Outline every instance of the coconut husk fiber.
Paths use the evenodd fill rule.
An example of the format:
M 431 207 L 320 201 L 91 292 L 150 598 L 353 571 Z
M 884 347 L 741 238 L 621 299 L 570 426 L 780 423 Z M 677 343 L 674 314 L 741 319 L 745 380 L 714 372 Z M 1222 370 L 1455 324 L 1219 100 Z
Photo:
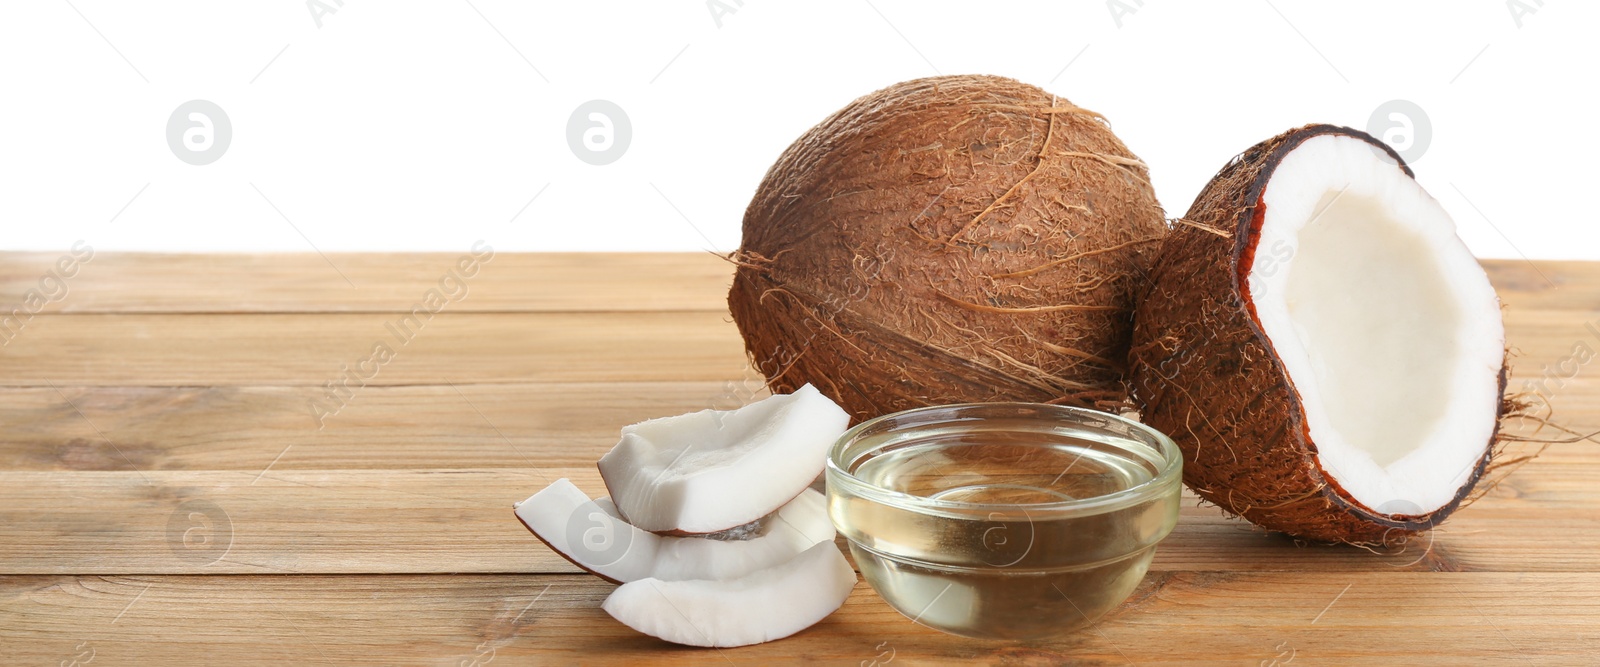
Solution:
M 1113 134 L 1102 116 L 1028 84 L 995 76 L 944 76 L 902 82 L 858 99 L 804 134 L 772 165 L 746 211 L 729 306 L 751 357 L 774 391 L 791 391 L 809 382 L 845 408 L 856 421 L 918 406 L 979 401 L 1034 401 L 1105 407 L 1125 401 L 1123 378 L 1132 325 L 1132 307 L 1166 226 L 1143 163 Z
M 1298 394 L 1255 317 L 1246 286 L 1265 209 L 1261 197 L 1280 160 L 1303 142 L 1316 136 L 1343 135 L 1360 139 L 1389 154 L 1410 178 L 1413 173 L 1389 146 L 1355 129 L 1314 124 L 1293 130 L 1255 145 L 1228 163 L 1209 183 L 1163 243 L 1152 271 L 1150 290 L 1138 307 L 1130 361 L 1133 396 L 1144 422 L 1172 436 L 1184 453 L 1184 482 L 1206 500 L 1263 527 L 1310 540 L 1371 544 L 1395 543 L 1416 532 L 1436 526 L 1463 504 L 1488 467 L 1503 438 L 1498 428 L 1455 500 L 1432 512 L 1415 515 L 1381 513 L 1354 501 L 1319 465 Z M 1516 411 L 1517 405 L 1507 398 L 1500 404 L 1499 421 Z M 1502 363 L 1499 385 L 1504 396 L 1506 369 Z

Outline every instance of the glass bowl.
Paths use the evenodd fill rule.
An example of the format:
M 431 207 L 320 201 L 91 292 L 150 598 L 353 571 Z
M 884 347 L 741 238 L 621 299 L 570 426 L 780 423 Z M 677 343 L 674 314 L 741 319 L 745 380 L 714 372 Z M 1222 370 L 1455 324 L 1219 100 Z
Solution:
M 874 418 L 851 429 L 831 448 L 825 473 L 830 518 L 846 539 L 865 580 L 893 607 L 916 622 L 947 632 L 975 638 L 1024 640 L 1059 636 L 1087 626 L 1124 601 L 1143 577 L 1160 540 L 1170 533 L 1177 520 L 1181 486 L 1181 453 L 1167 436 L 1136 422 L 1092 410 L 1030 403 L 983 403 L 920 408 Z

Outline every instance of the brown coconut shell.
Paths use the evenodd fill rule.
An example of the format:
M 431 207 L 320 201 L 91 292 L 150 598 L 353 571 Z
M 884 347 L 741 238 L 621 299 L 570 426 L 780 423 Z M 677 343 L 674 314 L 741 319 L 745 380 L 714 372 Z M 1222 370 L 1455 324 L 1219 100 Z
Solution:
M 1499 421 L 1511 411 L 1512 403 L 1502 399 L 1495 432 L 1469 479 L 1450 503 L 1428 514 L 1389 515 L 1355 502 L 1319 464 L 1300 397 L 1263 329 L 1245 290 L 1265 211 L 1262 195 L 1281 160 L 1307 139 L 1325 135 L 1344 135 L 1364 141 L 1393 158 L 1407 177 L 1415 177 L 1399 155 L 1382 142 L 1356 129 L 1311 124 L 1256 144 L 1227 164 L 1208 184 L 1162 245 L 1151 276 L 1150 289 L 1137 310 L 1130 362 L 1132 392 L 1144 422 L 1170 435 L 1184 452 L 1184 482 L 1201 497 L 1260 526 L 1303 538 L 1330 542 L 1389 543 L 1438 525 L 1461 505 L 1488 468 L 1500 438 Z M 1503 363 L 1500 373 L 1501 395 L 1505 393 L 1506 369 Z
M 754 362 L 775 391 L 791 391 L 810 382 L 859 420 L 918 406 L 975 401 L 1040 401 L 1095 406 L 1124 400 L 1123 377 L 1133 304 L 1166 223 L 1143 164 L 1115 137 L 1102 117 L 1033 86 L 995 76 L 944 76 L 904 82 L 862 97 L 814 127 L 787 149 L 770 169 L 746 211 L 729 306 Z

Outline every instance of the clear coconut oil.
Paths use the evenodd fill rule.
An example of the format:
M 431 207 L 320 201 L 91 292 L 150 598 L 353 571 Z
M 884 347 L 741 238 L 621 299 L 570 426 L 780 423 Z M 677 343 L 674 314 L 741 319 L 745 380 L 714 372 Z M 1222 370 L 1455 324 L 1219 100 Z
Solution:
M 1138 424 L 1093 411 L 1032 404 L 977 404 L 920 409 L 878 419 L 854 428 L 834 449 L 827 469 L 830 516 L 846 538 L 863 575 L 889 604 L 915 621 L 950 633 L 983 638 L 1022 639 L 1057 636 L 1086 626 L 1120 604 L 1142 580 L 1159 540 L 1171 531 L 1177 517 L 1180 461 L 1169 439 Z

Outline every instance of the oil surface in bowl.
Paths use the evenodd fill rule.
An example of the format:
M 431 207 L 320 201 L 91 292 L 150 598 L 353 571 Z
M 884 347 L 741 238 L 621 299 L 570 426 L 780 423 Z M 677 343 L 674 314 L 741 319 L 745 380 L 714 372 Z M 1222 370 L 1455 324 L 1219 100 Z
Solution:
M 1058 635 L 1087 625 L 1126 599 L 1143 576 L 1159 539 L 1167 534 L 1176 518 L 1176 492 L 1122 503 L 1113 494 L 1155 481 L 1163 458 L 1154 447 L 1100 431 L 1036 419 L 987 419 L 945 424 L 912 432 L 865 435 L 850 448 L 858 453 L 849 471 L 858 479 L 881 489 L 940 502 L 933 508 L 895 501 L 895 494 L 869 498 L 845 492 L 833 494 L 833 511 L 864 574 L 890 604 L 915 621 L 952 633 L 978 637 L 1023 639 Z M 1088 507 L 1062 510 L 1062 501 L 1087 501 Z
M 1149 461 L 1130 458 L 1126 453 L 1070 433 L 1019 432 L 1001 422 L 982 428 L 950 428 L 930 433 L 912 441 L 889 444 L 851 472 L 870 484 L 916 496 L 969 503 L 1010 504 L 1037 504 L 1104 496 L 1151 480 L 1156 472 Z

